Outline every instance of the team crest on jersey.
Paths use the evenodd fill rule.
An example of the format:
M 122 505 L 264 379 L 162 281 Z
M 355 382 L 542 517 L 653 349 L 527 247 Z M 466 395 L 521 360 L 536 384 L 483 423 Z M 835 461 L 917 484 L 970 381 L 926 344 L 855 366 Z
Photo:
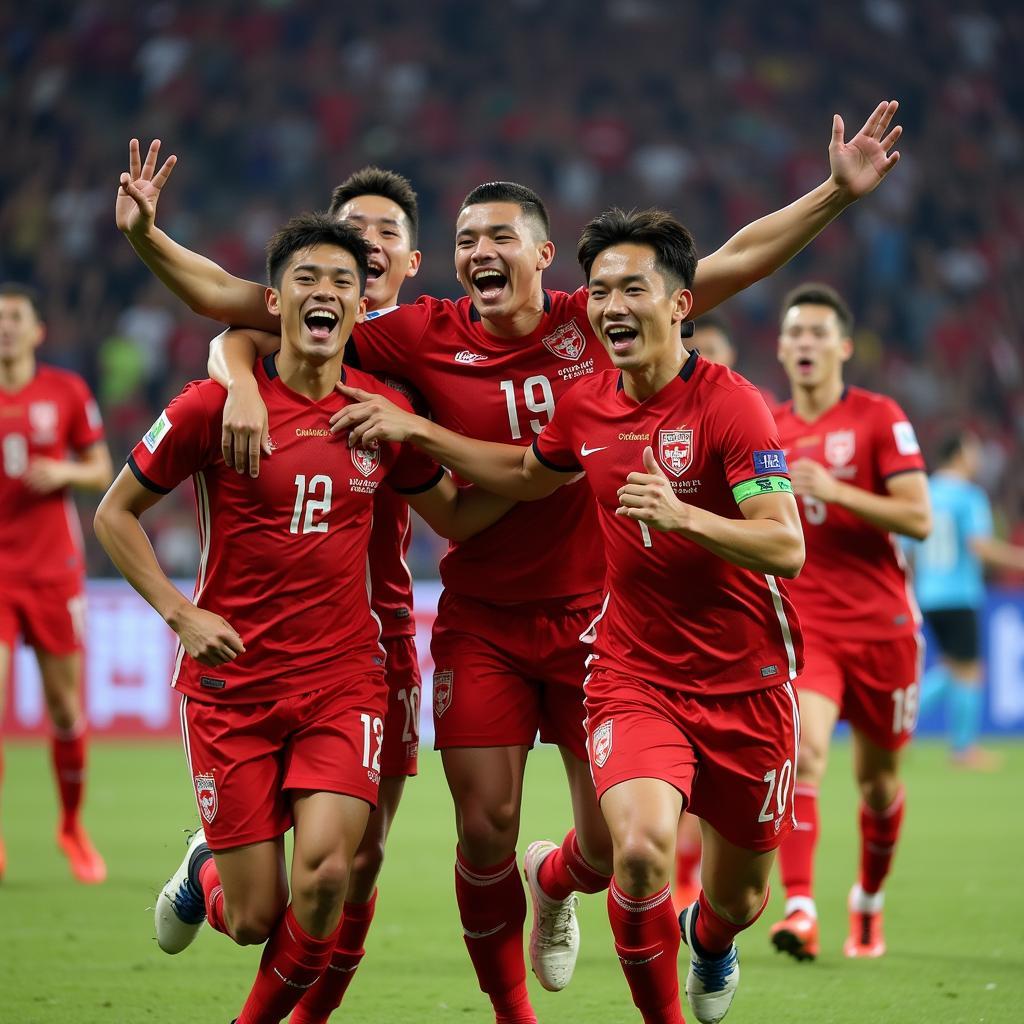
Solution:
M 598 768 L 603 768 L 612 752 L 613 728 L 613 720 L 609 719 L 596 728 L 591 737 L 591 749 L 594 762 Z
M 681 430 L 659 430 L 659 458 L 665 469 L 675 477 L 679 477 L 688 470 L 692 462 L 693 454 L 693 429 L 685 429 Z
M 28 418 L 34 441 L 38 443 L 51 443 L 56 440 L 59 421 L 59 413 L 57 403 L 48 401 L 30 402 L 28 409 Z
M 832 431 L 824 436 L 824 457 L 829 464 L 835 467 L 847 466 L 855 454 L 856 436 L 853 430 Z
M 213 822 L 218 809 L 218 798 L 215 780 L 213 774 L 200 774 L 194 776 L 194 781 L 199 809 L 203 817 L 208 824 Z
M 433 691 L 433 703 L 435 716 L 441 717 L 451 705 L 453 693 L 453 670 L 436 670 L 433 675 L 432 685 Z
M 356 447 L 352 449 L 351 457 L 354 465 L 364 477 L 370 477 L 380 464 L 380 448 Z
M 542 338 L 543 345 L 556 356 L 567 361 L 577 361 L 584 352 L 586 341 L 585 335 L 573 320 L 556 329 L 553 333 Z

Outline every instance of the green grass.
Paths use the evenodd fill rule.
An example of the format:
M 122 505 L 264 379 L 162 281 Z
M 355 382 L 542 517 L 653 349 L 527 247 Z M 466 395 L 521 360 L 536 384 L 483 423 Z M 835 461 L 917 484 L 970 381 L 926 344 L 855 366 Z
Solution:
M 766 935 L 782 904 L 778 894 L 762 920 L 741 940 L 743 981 L 729 1024 L 761 1022 L 861 1024 L 877 1022 L 967 1024 L 1024 1020 L 1024 905 L 1018 859 L 1024 844 L 1020 783 L 1024 776 L 1024 747 L 1005 745 L 1006 767 L 990 777 L 949 770 L 940 747 L 922 743 L 911 749 L 907 764 L 909 799 L 905 835 L 888 891 L 887 936 L 891 953 L 878 962 L 845 962 L 840 951 L 845 925 L 845 896 L 856 867 L 855 808 L 846 744 L 837 745 L 822 802 L 823 836 L 818 860 L 823 956 L 814 964 L 798 964 L 771 951 Z M 73 883 L 53 841 L 55 803 L 44 747 L 8 744 L 2 804 L 9 870 L 0 890 L 0 1021 L 22 1024 L 227 1023 L 242 1003 L 260 955 L 206 929 L 190 949 L 173 959 L 159 952 L 152 937 L 151 908 L 156 887 L 179 863 L 185 827 L 196 820 L 181 753 L 171 745 L 95 745 L 87 820 L 111 872 L 106 885 L 90 888 Z M 451 809 L 435 754 L 425 754 L 422 775 L 410 784 L 393 836 L 366 960 L 337 1019 L 376 1024 L 490 1021 L 486 999 L 477 989 L 461 939 L 452 886 L 453 831 Z M 541 1022 L 589 1024 L 637 1020 L 613 952 L 602 897 L 582 897 L 582 951 L 574 982 L 565 992 L 552 995 L 530 985 Z M 521 846 L 536 836 L 560 838 L 567 823 L 567 799 L 557 754 L 540 747 L 531 757 Z

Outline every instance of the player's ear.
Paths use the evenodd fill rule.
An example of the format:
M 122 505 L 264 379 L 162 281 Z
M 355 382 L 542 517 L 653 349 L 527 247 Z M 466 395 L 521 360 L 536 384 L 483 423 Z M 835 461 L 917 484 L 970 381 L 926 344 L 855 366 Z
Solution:
M 852 357 L 854 348 L 854 344 L 852 338 L 846 337 L 842 339 L 840 350 L 840 358 L 843 363 L 847 362 Z
M 672 313 L 672 323 L 680 323 L 686 319 L 693 305 L 693 299 L 692 292 L 684 288 L 676 290 L 672 297 L 673 304 Z
M 356 324 L 365 322 L 367 309 L 367 299 L 365 295 L 360 297 L 355 319 Z
M 404 276 L 407 278 L 415 277 L 420 267 L 422 258 L 422 254 L 420 250 L 415 250 L 410 253 L 409 265 Z
M 275 316 L 280 316 L 280 296 L 278 291 L 272 287 L 267 287 L 265 291 L 265 301 L 269 312 Z
M 538 270 L 543 270 L 550 266 L 554 258 L 555 252 L 555 248 L 554 243 L 550 240 L 545 240 L 538 248 L 538 258 L 536 268 Z

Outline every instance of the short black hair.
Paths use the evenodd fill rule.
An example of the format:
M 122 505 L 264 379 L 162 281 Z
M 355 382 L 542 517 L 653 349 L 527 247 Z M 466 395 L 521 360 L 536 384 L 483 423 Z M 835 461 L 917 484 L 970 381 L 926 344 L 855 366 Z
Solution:
M 360 282 L 360 293 L 365 290 L 368 267 L 368 244 L 353 225 L 322 212 L 300 214 L 293 218 L 272 237 L 267 245 L 267 273 L 270 284 L 279 288 L 285 267 L 293 254 L 320 244 L 334 245 L 351 253 L 355 260 Z
M 967 444 L 976 439 L 976 435 L 968 429 L 958 428 L 947 433 L 940 439 L 937 449 L 938 461 L 940 465 L 946 465 L 962 453 Z
M 43 322 L 42 302 L 40 292 L 32 286 L 18 282 L 7 281 L 0 284 L 0 297 L 17 297 L 27 299 L 38 321 Z
M 806 282 L 792 289 L 783 300 L 780 317 L 780 323 L 790 308 L 806 304 L 827 306 L 835 312 L 844 336 L 848 337 L 852 336 L 854 324 L 852 312 L 847 304 L 835 289 L 826 284 L 818 282 Z
M 408 178 L 396 172 L 370 165 L 356 171 L 333 189 L 329 211 L 330 216 L 338 217 L 342 207 L 352 199 L 367 195 L 380 196 L 393 202 L 401 208 L 408 223 L 411 247 L 415 250 L 418 240 L 419 218 L 418 197 Z
M 503 181 L 496 181 L 479 185 L 469 192 L 463 200 L 459 210 L 460 214 L 467 207 L 480 204 L 504 202 L 517 204 L 525 215 L 532 218 L 542 227 L 544 240 L 550 239 L 550 220 L 545 206 L 539 195 L 534 190 L 518 183 Z
M 588 282 L 593 264 L 599 254 L 610 247 L 621 244 L 647 245 L 654 250 L 658 269 L 679 286 L 690 289 L 696 272 L 697 260 L 695 241 L 689 230 L 670 214 L 663 210 L 655 209 L 625 211 L 619 208 L 611 208 L 598 215 L 585 226 L 578 243 L 577 257 Z

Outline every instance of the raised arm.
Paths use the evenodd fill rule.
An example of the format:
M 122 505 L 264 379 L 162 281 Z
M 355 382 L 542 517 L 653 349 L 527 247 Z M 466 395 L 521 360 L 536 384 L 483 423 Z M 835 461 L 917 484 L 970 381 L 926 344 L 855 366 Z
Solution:
M 155 224 L 156 207 L 163 188 L 169 179 L 177 158 L 170 155 L 157 172 L 160 141 L 155 139 L 150 145 L 145 162 L 141 161 L 138 139 L 130 141 L 129 170 L 121 174 L 115 206 L 115 221 L 141 259 L 168 289 L 198 314 L 226 323 L 238 324 L 275 332 L 279 330 L 278 320 L 268 312 L 264 299 L 265 286 L 231 275 L 217 264 L 175 242 Z
M 474 486 L 458 487 L 446 472 L 437 485 L 425 492 L 402 495 L 408 503 L 436 533 L 450 540 L 461 542 L 490 526 L 504 515 L 517 502 Z
M 140 523 L 140 516 L 162 497 L 142 486 L 129 468 L 125 467 L 103 498 L 95 514 L 94 525 L 96 535 L 118 570 L 133 587 L 161 616 L 178 635 L 186 652 L 202 664 L 212 667 L 234 659 L 245 650 L 242 640 L 235 630 L 221 616 L 196 607 L 174 586 L 161 569 L 149 540 Z
M 358 404 L 348 406 L 330 418 L 332 432 L 348 431 L 350 446 L 367 446 L 376 441 L 386 440 L 412 443 L 443 465 L 490 492 L 518 501 L 544 498 L 568 480 L 566 475 L 547 468 L 539 461 L 531 448 L 474 440 L 446 429 L 429 420 L 398 408 L 384 397 L 339 384 L 338 390 Z
M 620 504 L 616 514 L 637 520 L 658 531 L 680 533 L 730 563 L 752 570 L 790 578 L 795 577 L 803 566 L 805 551 L 798 509 L 791 494 L 781 492 L 756 494 L 743 500 L 739 506 L 744 518 L 740 520 L 731 519 L 682 501 L 676 497 L 651 448 L 644 449 L 645 473 L 632 472 L 618 493 Z
M 899 151 L 891 151 L 902 133 L 902 126 L 889 127 L 898 108 L 897 101 L 882 101 L 850 142 L 844 140 L 844 124 L 840 115 L 834 114 L 829 152 L 831 175 L 826 181 L 791 204 L 744 227 L 716 251 L 699 261 L 693 286 L 694 304 L 692 316 L 700 315 L 787 263 L 848 206 L 877 187 L 899 160 Z

